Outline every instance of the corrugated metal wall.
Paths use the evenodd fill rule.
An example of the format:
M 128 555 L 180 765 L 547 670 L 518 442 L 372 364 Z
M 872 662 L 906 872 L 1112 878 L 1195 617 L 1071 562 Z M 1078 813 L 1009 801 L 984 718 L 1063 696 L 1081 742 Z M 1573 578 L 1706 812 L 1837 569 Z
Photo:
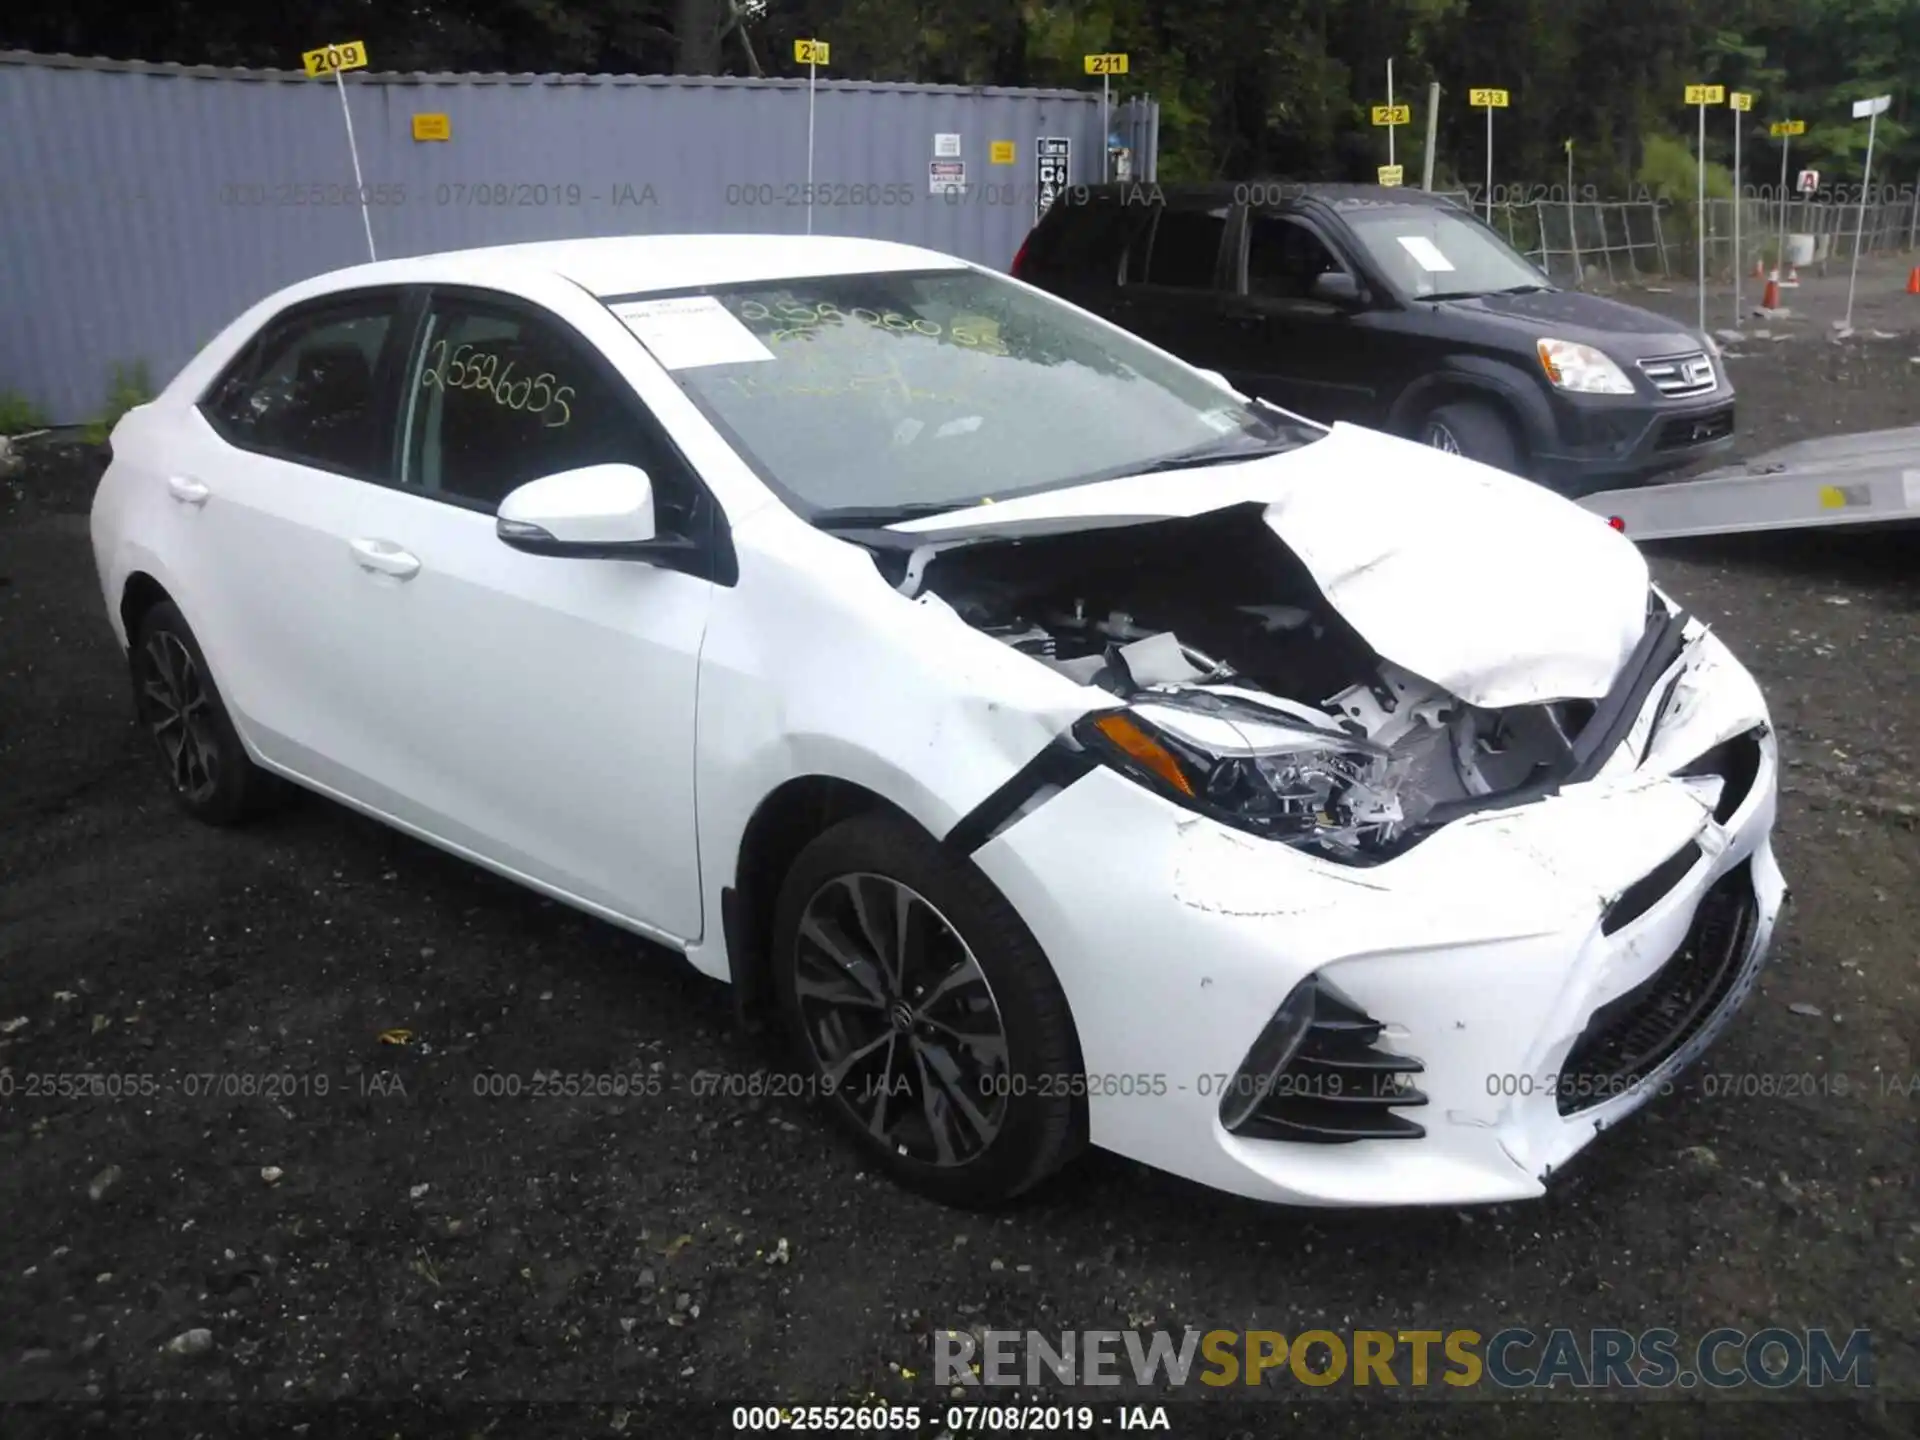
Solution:
M 367 245 L 337 86 L 293 72 L 233 71 L 0 53 L 0 390 L 25 394 L 63 424 L 98 413 L 115 363 L 146 361 L 156 388 L 238 312 L 282 284 L 366 259 Z M 657 77 L 388 75 L 359 73 L 345 83 L 380 257 L 519 240 L 649 232 L 800 232 L 806 227 L 807 83 Z M 1035 217 L 1035 138 L 1072 137 L 1072 184 L 1099 180 L 1099 94 L 821 81 L 815 94 L 814 231 L 910 241 L 1004 268 Z M 937 136 L 958 134 L 968 192 L 949 198 L 929 193 Z M 1114 115 L 1114 128 L 1135 142 L 1158 108 L 1145 103 Z M 412 138 L 416 113 L 446 114 L 452 138 L 441 143 Z M 1013 141 L 1014 163 L 991 164 L 993 141 Z

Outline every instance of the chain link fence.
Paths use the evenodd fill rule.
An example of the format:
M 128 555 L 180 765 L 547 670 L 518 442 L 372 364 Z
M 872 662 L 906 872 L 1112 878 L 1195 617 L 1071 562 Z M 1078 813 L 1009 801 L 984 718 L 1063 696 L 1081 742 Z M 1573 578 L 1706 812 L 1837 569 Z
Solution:
M 1618 284 L 1657 278 L 1690 278 L 1698 273 L 1700 245 L 1694 203 L 1662 200 L 1613 201 L 1544 199 L 1527 202 L 1474 203 L 1467 191 L 1440 192 L 1461 207 L 1471 209 L 1556 282 Z M 1916 249 L 1920 244 L 1920 191 L 1901 186 L 1903 193 L 1865 205 L 1806 199 L 1709 199 L 1706 208 L 1706 258 L 1709 277 L 1723 281 L 1758 264 L 1769 269 L 1781 260 L 1783 224 L 1786 236 L 1811 236 L 1809 263 L 1816 266 L 1853 256 Z M 1738 254 L 1734 242 L 1736 205 L 1740 209 Z

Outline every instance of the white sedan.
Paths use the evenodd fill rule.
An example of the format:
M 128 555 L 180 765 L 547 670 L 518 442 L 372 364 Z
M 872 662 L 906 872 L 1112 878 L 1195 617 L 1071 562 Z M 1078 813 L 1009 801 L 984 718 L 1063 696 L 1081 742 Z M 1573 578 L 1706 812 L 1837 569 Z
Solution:
M 1303 1205 L 1452 1204 L 1531 1197 L 1589 1140 L 1659 1092 L 1722 1028 L 1752 987 L 1786 892 L 1771 849 L 1777 754 L 1761 693 L 1717 637 L 1653 587 L 1638 549 L 1599 519 L 1520 479 L 1366 429 L 1308 424 L 1022 283 L 929 251 L 855 239 L 686 235 L 521 245 L 369 264 L 300 283 L 254 306 L 115 430 L 91 525 L 103 596 L 172 790 L 194 816 L 227 824 L 301 785 L 668 947 L 783 1017 L 806 1082 L 877 1166 L 949 1202 L 991 1204 L 1033 1186 L 1091 1143 L 1221 1189 Z

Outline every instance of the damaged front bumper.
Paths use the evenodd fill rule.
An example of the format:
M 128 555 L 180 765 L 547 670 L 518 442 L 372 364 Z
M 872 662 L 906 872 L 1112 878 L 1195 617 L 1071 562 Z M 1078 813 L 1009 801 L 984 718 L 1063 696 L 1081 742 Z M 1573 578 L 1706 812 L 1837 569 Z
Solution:
M 1539 1195 L 1554 1169 L 1657 1092 L 1714 1038 L 1751 989 L 1786 893 L 1771 847 L 1778 757 L 1759 689 L 1718 640 L 1693 621 L 1685 654 L 1594 773 L 1542 800 L 1463 816 L 1386 862 L 1362 869 L 1321 859 L 1198 816 L 1105 767 L 1083 774 L 985 840 L 973 857 L 1024 916 L 1060 976 L 1080 1033 L 1092 1140 L 1105 1148 L 1225 1190 L 1291 1203 L 1337 1205 L 1490 1202 Z M 1373 1050 L 1419 1066 L 1393 1066 L 1424 1104 L 1375 1099 L 1356 1135 L 1307 1137 L 1284 1121 L 1327 1118 L 1326 1093 L 1307 1089 L 1249 1106 L 1222 1106 L 1271 1021 L 1310 976 L 1333 997 L 1335 1025 L 1360 1017 Z

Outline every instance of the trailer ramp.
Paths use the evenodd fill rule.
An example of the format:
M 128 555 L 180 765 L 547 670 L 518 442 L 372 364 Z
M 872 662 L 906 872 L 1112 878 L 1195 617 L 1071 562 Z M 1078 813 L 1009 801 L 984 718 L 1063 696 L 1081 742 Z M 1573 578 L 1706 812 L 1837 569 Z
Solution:
M 1577 503 L 1611 521 L 1634 540 L 1657 540 L 1807 528 L 1920 525 L 1920 426 L 1806 440 L 1684 480 L 1601 492 L 1582 497 Z

